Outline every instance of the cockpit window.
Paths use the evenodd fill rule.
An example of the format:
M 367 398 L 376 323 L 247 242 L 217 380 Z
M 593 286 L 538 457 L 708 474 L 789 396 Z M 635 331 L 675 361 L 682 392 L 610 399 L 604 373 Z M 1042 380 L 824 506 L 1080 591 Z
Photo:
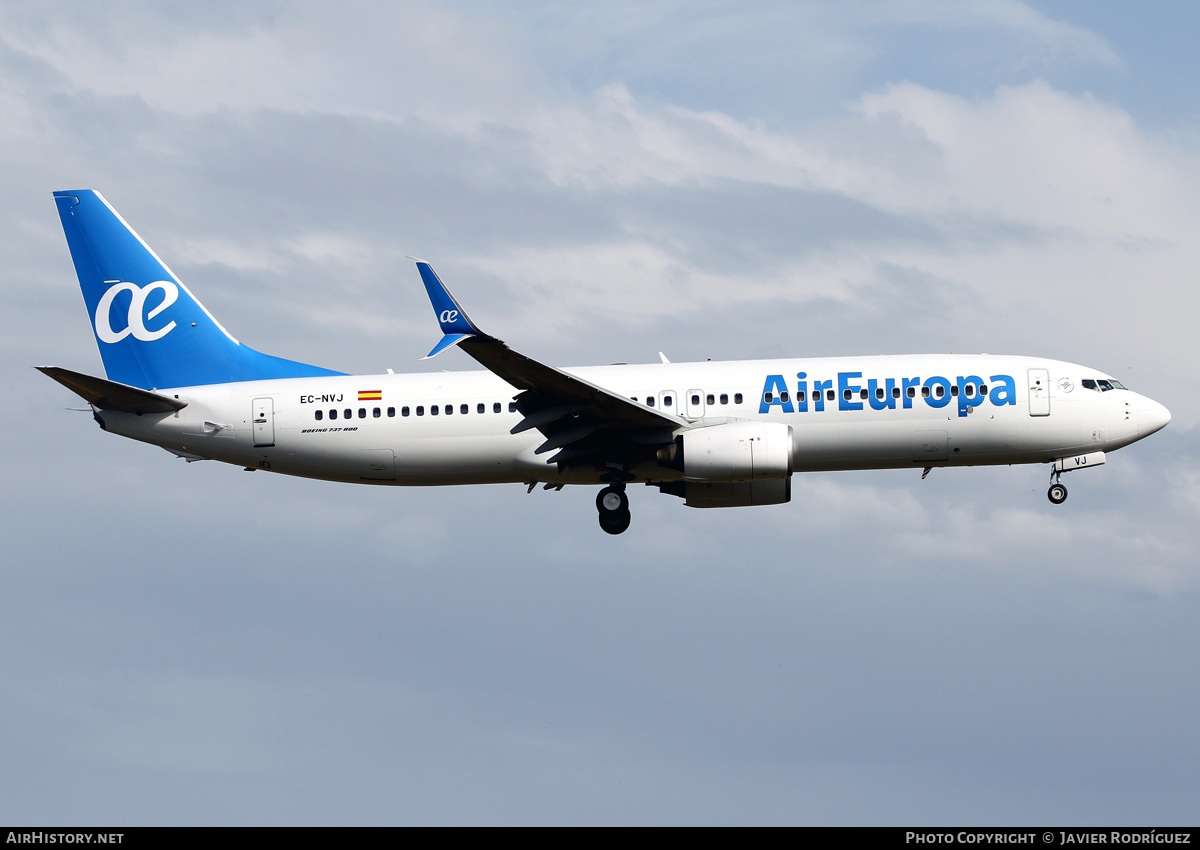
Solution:
M 1127 389 L 1119 381 L 1108 379 L 1083 379 L 1081 383 L 1084 388 L 1095 391 L 1106 392 L 1112 390 L 1123 390 Z

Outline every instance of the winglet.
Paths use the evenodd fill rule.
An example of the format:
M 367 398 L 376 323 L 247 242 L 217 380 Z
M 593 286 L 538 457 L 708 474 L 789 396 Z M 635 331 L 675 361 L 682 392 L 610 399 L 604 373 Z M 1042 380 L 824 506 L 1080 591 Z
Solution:
M 435 347 L 423 359 L 430 359 L 450 347 L 470 337 L 484 335 L 473 324 L 428 262 L 413 257 L 409 257 L 415 261 L 434 311 L 444 335 Z

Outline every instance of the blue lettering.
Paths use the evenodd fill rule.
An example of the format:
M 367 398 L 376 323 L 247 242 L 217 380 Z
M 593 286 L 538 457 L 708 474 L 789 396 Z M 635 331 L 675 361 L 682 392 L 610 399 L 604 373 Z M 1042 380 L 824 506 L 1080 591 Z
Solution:
M 921 377 L 887 378 L 871 378 L 866 380 L 866 390 L 861 385 L 862 372 L 838 372 L 837 378 L 838 410 L 845 411 L 863 410 L 865 406 L 860 399 L 867 399 L 872 410 L 912 409 L 917 389 L 923 388 L 922 397 L 928 406 L 937 409 L 945 408 L 956 398 L 959 418 L 967 416 L 969 410 L 981 406 L 988 397 L 995 406 L 1016 405 L 1016 383 L 1010 375 L 993 375 L 987 382 L 978 375 L 957 376 L 953 382 L 945 377 L 936 375 L 926 378 L 923 383 Z M 831 380 L 808 380 L 807 372 L 797 372 L 794 405 L 782 375 L 766 375 L 760 401 L 759 414 L 769 414 L 777 406 L 780 413 L 809 412 L 823 412 L 832 399 L 835 382 Z M 322 401 L 335 401 L 341 398 L 340 394 L 320 397 Z
M 801 372 L 797 373 L 798 380 L 797 384 L 796 405 L 797 412 L 807 412 L 808 408 L 807 385 L 807 381 L 803 380 L 808 376 L 805 372 Z
M 878 394 L 878 380 L 873 378 L 868 380 L 868 397 L 871 408 L 876 410 L 895 409 L 895 400 L 892 392 L 895 387 L 895 378 L 890 378 L 885 379 L 884 399 L 877 398 Z
M 833 384 L 831 379 L 826 381 L 814 381 L 813 385 L 814 389 L 814 411 L 820 412 L 825 410 L 825 395 L 826 391 L 831 389 Z
M 859 393 L 862 388 L 858 385 L 850 385 L 849 380 L 853 378 L 861 378 L 862 372 L 838 372 L 838 379 L 839 410 L 845 411 L 850 410 L 862 410 L 863 406 L 861 402 L 855 402 L 847 399 L 847 390 L 852 398 Z
M 771 407 L 777 405 L 781 407 L 781 412 L 788 413 L 794 413 L 793 405 L 787 397 L 787 386 L 782 375 L 768 375 L 764 384 L 763 392 L 760 398 L 760 405 L 759 414 L 765 414 L 769 412 Z
M 1016 404 L 1016 392 L 1015 383 L 1012 377 L 1007 375 L 994 375 L 989 378 L 993 385 L 990 392 L 990 398 L 993 404 L 999 406 Z
M 967 417 L 969 408 L 977 407 L 983 402 L 984 396 L 982 391 L 985 386 L 983 379 L 974 375 L 956 377 L 957 386 L 958 410 L 959 417 Z M 971 386 L 975 387 L 969 397 L 966 389 Z
M 927 379 L 922 386 L 930 388 L 930 394 L 925 396 L 925 400 L 928 405 L 935 408 L 943 408 L 950 402 L 951 398 L 950 390 L 952 385 L 946 378 L 939 376 L 934 376 Z M 940 398 L 933 388 L 939 386 L 943 389 Z

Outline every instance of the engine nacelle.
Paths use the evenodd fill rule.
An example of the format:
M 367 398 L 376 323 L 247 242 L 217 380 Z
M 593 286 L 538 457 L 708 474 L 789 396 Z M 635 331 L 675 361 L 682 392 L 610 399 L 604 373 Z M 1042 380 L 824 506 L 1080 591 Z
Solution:
M 792 426 L 773 422 L 734 422 L 692 429 L 682 433 L 673 444 L 658 453 L 659 462 L 683 472 L 686 480 L 709 482 L 751 482 L 787 479 L 792 473 Z
M 755 506 L 789 503 L 791 495 L 791 477 L 787 478 L 733 483 L 712 483 L 688 481 L 683 483 L 685 503 L 687 507 L 704 508 Z

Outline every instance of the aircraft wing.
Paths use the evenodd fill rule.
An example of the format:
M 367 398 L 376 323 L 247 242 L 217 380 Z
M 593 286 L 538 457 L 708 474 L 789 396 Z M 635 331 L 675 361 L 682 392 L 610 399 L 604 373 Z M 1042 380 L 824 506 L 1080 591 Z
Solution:
M 623 463 L 653 453 L 656 448 L 671 442 L 678 430 L 689 427 L 688 420 L 647 406 L 516 352 L 502 341 L 478 330 L 427 261 L 415 260 L 444 336 L 425 359 L 456 345 L 490 371 L 521 391 L 516 397 L 517 408 L 525 418 L 510 431 L 516 434 L 536 427 L 547 439 L 536 451 L 541 454 L 558 448 L 558 452 L 546 461 L 564 467 L 585 464 Z
M 43 366 L 35 368 L 66 387 L 99 409 L 142 414 L 147 413 L 169 413 L 187 407 L 187 402 L 142 389 L 57 367 Z

